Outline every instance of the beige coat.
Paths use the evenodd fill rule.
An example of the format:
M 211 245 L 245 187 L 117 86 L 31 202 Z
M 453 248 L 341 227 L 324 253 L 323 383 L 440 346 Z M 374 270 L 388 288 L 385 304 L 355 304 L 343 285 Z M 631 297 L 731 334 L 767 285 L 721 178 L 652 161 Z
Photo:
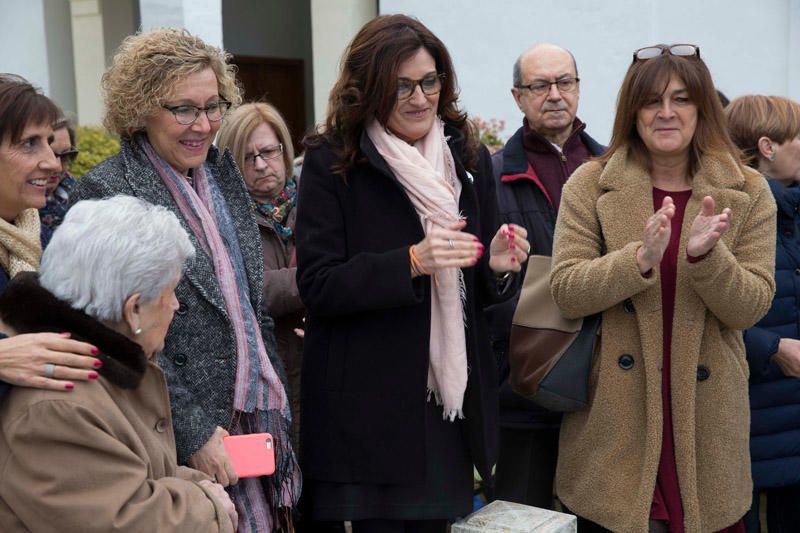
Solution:
M 662 324 L 659 270 L 647 279 L 640 274 L 634 257 L 643 237 L 646 219 L 653 213 L 652 186 L 647 172 L 618 152 L 604 168 L 597 162 L 586 163 L 576 171 L 565 186 L 555 234 L 551 288 L 557 302 L 567 316 L 576 317 L 603 311 L 601 350 L 593 365 L 590 381 L 591 409 L 565 415 L 561 429 L 556 494 L 572 511 L 616 532 L 646 532 L 662 442 L 661 362 L 662 358 Z M 687 206 L 681 234 L 673 328 L 671 380 L 675 451 L 687 532 L 713 532 L 737 522 L 749 508 L 752 488 L 748 443 L 749 433 L 748 372 L 741 331 L 757 322 L 769 309 L 774 291 L 775 203 L 766 182 L 757 172 L 740 168 L 731 157 L 715 159 L 705 157 L 693 182 L 693 192 Z M 706 194 L 715 198 L 717 213 L 726 206 L 732 209 L 732 224 L 706 258 L 691 265 L 687 260 L 685 250 L 689 229 Z M 625 371 L 619 363 L 623 353 L 633 357 L 633 366 Z M 608 252 L 600 257 L 603 238 Z
M 164 373 L 149 361 L 141 383 L 137 388 L 121 388 L 102 376 L 95 382 L 78 382 L 73 392 L 66 393 L 15 387 L 3 401 L 0 408 L 0 528 L 4 533 L 29 531 L 37 533 L 56 532 L 143 532 L 229 533 L 235 531 L 225 510 L 195 481 L 208 478 L 196 470 L 177 466 L 174 436 Z

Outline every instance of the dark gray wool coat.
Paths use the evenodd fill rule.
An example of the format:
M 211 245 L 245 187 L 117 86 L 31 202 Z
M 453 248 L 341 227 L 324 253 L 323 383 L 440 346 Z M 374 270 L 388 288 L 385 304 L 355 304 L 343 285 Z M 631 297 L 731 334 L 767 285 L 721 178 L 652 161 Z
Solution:
M 122 140 L 120 152 L 101 163 L 80 179 L 70 198 L 71 205 L 81 200 L 103 198 L 118 195 L 131 195 L 174 212 L 187 232 L 196 251 L 195 258 L 187 262 L 184 275 L 175 290 L 179 305 L 165 340 L 165 348 L 157 360 L 167 377 L 175 431 L 178 462 L 182 464 L 209 439 L 216 426 L 227 428 L 231 422 L 237 359 L 233 331 L 211 261 L 181 215 L 177 206 L 158 173 L 136 143 Z M 272 319 L 262 313 L 263 265 L 259 233 L 244 182 L 229 152 L 220 153 L 213 145 L 207 157 L 210 169 L 225 199 L 235 225 L 247 272 L 251 303 L 260 321 L 264 343 L 273 365 L 284 383 L 283 374 L 277 361 Z

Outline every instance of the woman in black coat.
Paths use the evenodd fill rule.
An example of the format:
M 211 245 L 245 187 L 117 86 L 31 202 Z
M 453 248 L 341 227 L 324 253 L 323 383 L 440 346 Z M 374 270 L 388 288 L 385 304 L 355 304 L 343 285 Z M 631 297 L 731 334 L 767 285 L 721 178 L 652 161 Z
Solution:
M 485 305 L 506 298 L 529 248 L 524 228 L 497 224 L 489 153 L 474 140 L 464 113 L 458 111 L 453 66 L 445 46 L 417 20 L 404 16 L 381 16 L 365 25 L 347 49 L 341 75 L 331 94 L 325 130 L 309 139 L 300 184 L 297 236 L 299 290 L 308 312 L 303 366 L 302 401 L 305 491 L 315 520 L 352 520 L 354 531 L 445 531 L 446 520 L 471 511 L 472 465 L 488 477 L 495 458 L 497 379 L 481 311 Z
M 800 407 L 800 337 L 800 205 L 800 104 L 780 96 L 747 95 L 735 99 L 726 109 L 731 137 L 747 158 L 748 164 L 763 173 L 769 184 L 777 205 L 777 232 L 775 266 L 776 292 L 769 312 L 753 327 L 745 331 L 744 338 L 750 373 L 749 385 L 751 413 L 750 444 L 754 490 L 753 504 L 745 519 L 748 533 L 759 532 L 759 496 L 762 491 L 766 494 L 768 531 L 795 531 L 800 521 L 800 508 L 797 504 L 800 493 L 800 419 L 797 415 Z

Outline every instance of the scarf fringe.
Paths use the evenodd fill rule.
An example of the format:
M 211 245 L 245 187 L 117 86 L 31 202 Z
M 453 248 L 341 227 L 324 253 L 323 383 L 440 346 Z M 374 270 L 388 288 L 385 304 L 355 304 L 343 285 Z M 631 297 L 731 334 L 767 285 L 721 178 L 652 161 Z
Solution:
M 443 407 L 443 403 L 440 395 L 438 391 L 428 387 L 426 394 L 426 401 L 429 402 L 433 400 L 437 406 L 442 406 L 443 410 L 443 420 L 447 420 L 453 422 L 456 418 L 461 419 L 465 419 L 464 413 L 462 408 L 448 408 Z

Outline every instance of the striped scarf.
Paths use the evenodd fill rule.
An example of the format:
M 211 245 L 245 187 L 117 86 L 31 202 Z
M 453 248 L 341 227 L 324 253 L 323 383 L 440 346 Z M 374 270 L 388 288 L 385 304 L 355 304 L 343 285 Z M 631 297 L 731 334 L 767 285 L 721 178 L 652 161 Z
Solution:
M 184 219 L 206 253 L 213 261 L 216 277 L 234 333 L 237 355 L 237 365 L 232 419 L 228 431 L 232 434 L 267 432 L 272 435 L 275 443 L 276 472 L 270 477 L 241 479 L 231 490 L 239 515 L 239 532 L 243 533 L 291 529 L 291 512 L 300 494 L 301 485 L 299 468 L 288 437 L 291 418 L 289 406 L 284 388 L 270 362 L 261 335 L 258 320 L 249 299 L 250 290 L 240 246 L 233 221 L 224 198 L 206 165 L 193 169 L 194 188 L 158 155 L 146 139 L 141 138 L 140 144 L 148 158 L 160 175 Z

